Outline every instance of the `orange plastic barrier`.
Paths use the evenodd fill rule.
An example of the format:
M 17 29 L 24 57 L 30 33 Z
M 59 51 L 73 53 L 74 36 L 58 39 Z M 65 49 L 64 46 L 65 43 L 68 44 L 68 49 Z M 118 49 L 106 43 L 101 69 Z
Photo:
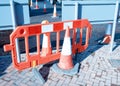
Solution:
M 38 24 L 22 26 L 19 26 L 15 29 L 17 30 L 14 30 L 10 36 L 10 44 L 4 45 L 4 51 L 11 51 L 12 55 L 12 59 L 14 67 L 18 69 L 19 70 L 21 70 L 35 66 L 40 64 L 44 64 L 49 62 L 52 61 L 56 60 L 60 58 L 61 51 L 60 50 L 60 31 L 62 31 L 66 29 L 66 27 L 69 27 L 71 31 L 72 30 L 73 30 L 72 47 L 72 54 L 75 54 L 77 52 L 81 52 L 85 50 L 88 46 L 90 35 L 91 35 L 92 27 L 88 20 L 87 19 L 83 19 L 81 20 L 66 21 L 62 22 L 57 22 L 46 24 Z M 58 33 L 56 35 L 56 52 L 53 53 L 48 55 L 44 56 L 41 55 L 40 42 L 40 35 L 42 34 L 51 33 L 49 32 L 54 32 Z M 15 42 L 16 38 L 22 38 L 20 37 L 25 38 L 25 46 L 26 58 L 27 60 L 23 62 L 18 63 L 17 61 L 16 46 Z M 37 49 L 37 53 L 31 55 L 29 51 L 29 42 L 28 44 L 29 38 L 30 36 L 34 36 L 32 35 L 36 36 Z M 78 44 L 76 41 L 76 30 L 79 29 L 80 29 L 80 41 Z M 82 39 L 83 33 L 82 35 L 83 29 L 86 29 L 86 38 L 84 46 L 82 43 Z

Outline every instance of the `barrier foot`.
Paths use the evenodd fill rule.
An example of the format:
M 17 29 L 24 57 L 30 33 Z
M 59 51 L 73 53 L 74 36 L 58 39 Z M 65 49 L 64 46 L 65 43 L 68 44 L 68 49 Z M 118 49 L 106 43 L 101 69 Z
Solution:
M 37 68 L 32 68 L 32 71 L 35 77 L 35 78 L 39 80 L 41 84 L 44 84 L 45 82 L 44 78 L 42 76 L 38 71 Z
M 53 65 L 51 69 L 55 72 L 59 74 L 65 74 L 71 76 L 72 76 L 78 73 L 80 64 L 78 63 L 75 64 L 77 65 L 73 66 L 75 67 L 69 70 L 64 70 L 60 68 L 59 68 L 57 64 L 53 64 Z

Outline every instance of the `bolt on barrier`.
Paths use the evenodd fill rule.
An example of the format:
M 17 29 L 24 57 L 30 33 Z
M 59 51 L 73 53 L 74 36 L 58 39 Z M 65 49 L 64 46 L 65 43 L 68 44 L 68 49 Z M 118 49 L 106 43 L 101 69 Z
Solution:
M 4 45 L 4 51 L 11 51 L 12 56 L 12 60 L 14 67 L 18 69 L 19 70 L 21 70 L 32 67 L 42 64 L 45 64 L 51 61 L 53 61 L 59 59 L 61 54 L 60 45 L 60 32 L 65 30 L 68 27 L 73 31 L 72 36 L 72 54 L 79 53 L 79 52 L 83 52 L 88 46 L 88 45 L 92 30 L 92 26 L 87 19 L 82 19 L 80 20 L 73 20 L 69 21 L 57 22 L 45 24 L 35 24 L 31 25 L 19 26 L 11 33 L 10 38 L 10 44 L 8 44 Z M 50 33 L 51 33 L 54 32 L 56 33 L 56 50 L 50 54 L 43 56 L 41 54 L 42 49 L 40 49 L 40 44 L 41 38 L 40 40 L 40 35 Z M 25 49 L 26 57 L 26 61 L 21 61 L 19 64 L 17 60 L 16 46 L 15 41 L 18 38 L 24 38 L 25 40 Z M 32 37 L 30 36 L 34 36 L 36 37 L 37 53 L 33 54 L 30 54 L 29 47 L 29 37 Z M 78 30 L 76 29 L 79 29 L 79 42 L 77 42 L 77 34 Z M 83 40 L 83 35 L 86 35 L 85 40 Z M 86 32 L 86 34 L 83 34 L 85 28 Z M 84 43 L 83 45 L 83 41 L 85 41 Z M 51 47 L 52 49 L 52 46 Z

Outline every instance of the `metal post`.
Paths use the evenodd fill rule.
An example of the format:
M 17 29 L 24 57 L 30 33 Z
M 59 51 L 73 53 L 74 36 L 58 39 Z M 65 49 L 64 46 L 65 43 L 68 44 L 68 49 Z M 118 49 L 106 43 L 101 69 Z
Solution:
M 112 33 L 112 23 L 109 23 L 107 27 L 107 29 L 105 33 L 105 35 L 111 35 Z
M 15 4 L 13 0 L 10 0 L 11 13 L 12 17 L 13 29 L 15 30 L 17 25 L 16 21 L 15 12 Z M 19 43 L 18 39 L 14 40 L 16 41 L 16 46 L 17 56 L 17 60 L 19 64 L 20 62 L 20 54 L 19 47 Z
M 112 31 L 112 36 L 110 44 L 110 54 L 112 51 L 114 42 L 115 32 L 117 20 L 119 7 L 119 1 L 116 1 L 116 5 L 115 10 L 114 18 Z
M 76 2 L 75 5 L 75 20 L 79 19 L 78 18 L 78 2 Z

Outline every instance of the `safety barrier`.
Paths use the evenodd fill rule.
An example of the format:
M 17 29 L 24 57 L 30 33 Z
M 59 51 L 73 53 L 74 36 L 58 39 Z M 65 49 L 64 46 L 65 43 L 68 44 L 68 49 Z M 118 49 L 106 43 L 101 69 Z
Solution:
M 88 46 L 90 36 L 91 36 L 92 27 L 88 20 L 87 19 L 84 19 L 80 20 L 76 20 L 60 22 L 57 22 L 45 24 L 36 24 L 23 26 L 19 26 L 14 30 L 10 36 L 10 44 L 4 45 L 4 51 L 11 51 L 12 55 L 12 59 L 14 67 L 18 69 L 18 70 L 22 70 L 28 68 L 36 66 L 36 65 L 48 63 L 48 62 L 56 60 L 60 58 L 61 51 L 60 50 L 60 32 L 65 30 L 68 26 L 70 29 L 71 30 L 73 30 L 72 43 L 72 54 L 76 54 L 75 53 L 84 51 Z M 56 35 L 56 51 L 54 53 L 44 56 L 41 55 L 40 42 L 41 41 L 40 36 L 41 34 L 52 33 L 50 32 L 54 32 L 58 33 Z M 20 63 L 18 63 L 17 58 L 16 47 L 15 40 L 19 38 L 24 38 L 25 40 L 25 46 L 26 58 L 27 60 L 23 62 L 22 60 Z M 33 54 L 30 54 L 29 49 L 29 37 L 34 35 L 35 36 L 36 36 L 37 53 Z M 86 43 L 82 44 L 83 29 L 86 29 L 86 35 L 85 42 Z M 80 39 L 78 40 L 80 40 L 77 44 L 76 38 L 76 34 L 77 36 L 78 28 L 80 32 Z

